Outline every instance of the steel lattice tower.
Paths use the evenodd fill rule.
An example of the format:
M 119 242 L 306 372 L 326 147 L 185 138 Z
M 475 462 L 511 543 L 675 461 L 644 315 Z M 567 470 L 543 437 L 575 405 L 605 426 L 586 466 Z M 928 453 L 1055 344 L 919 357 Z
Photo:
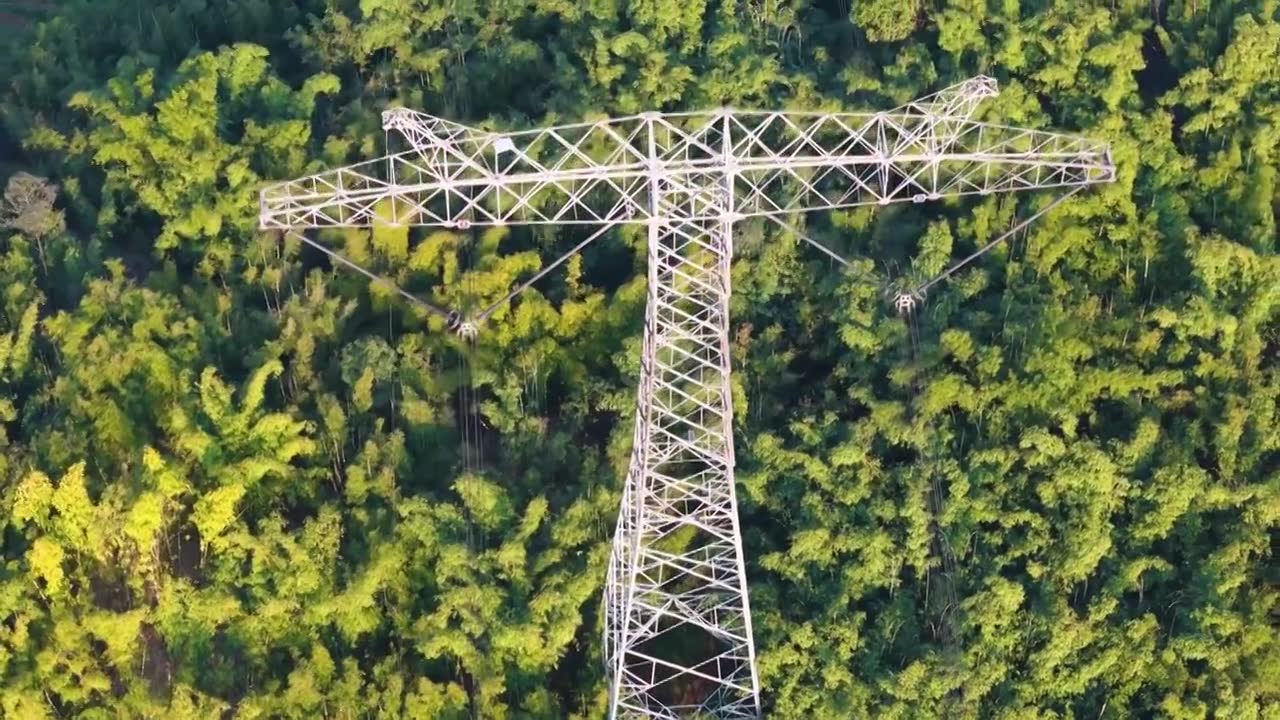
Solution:
M 610 677 L 610 717 L 677 718 L 700 714 L 721 718 L 754 718 L 760 715 L 759 686 L 735 494 L 728 322 L 733 225 L 743 218 L 762 217 L 778 222 L 789 213 L 1051 188 L 1077 189 L 1115 179 L 1108 144 L 1080 137 L 975 122 L 970 118 L 981 100 L 996 94 L 995 80 L 979 76 L 896 109 L 875 114 L 736 111 L 660 113 L 514 132 L 488 132 L 400 108 L 383 113 L 384 127 L 405 137 L 411 150 L 273 186 L 261 192 L 260 227 L 269 230 L 407 225 L 455 228 L 524 224 L 591 224 L 599 233 L 626 222 L 648 226 L 648 297 L 634 437 L 605 589 L 605 663 Z M 909 310 L 915 299 L 903 294 L 896 304 Z

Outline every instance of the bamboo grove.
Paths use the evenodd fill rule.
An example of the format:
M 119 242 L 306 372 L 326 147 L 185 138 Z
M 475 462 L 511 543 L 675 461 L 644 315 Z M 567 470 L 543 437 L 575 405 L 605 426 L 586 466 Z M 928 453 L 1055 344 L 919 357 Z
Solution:
M 0 14 L 0 510 L 0 716 L 8 718 L 600 718 L 608 701 L 601 656 L 600 593 L 628 450 L 645 290 L 643 232 L 614 232 L 496 314 L 472 348 L 381 285 L 336 267 L 298 241 L 254 229 L 261 185 L 381 153 L 380 111 L 395 103 L 487 128 L 527 127 L 650 110 L 746 107 L 861 110 L 898 105 L 951 81 L 984 72 L 1002 84 L 984 112 L 1011 125 L 1060 128 L 1111 141 L 1119 181 L 1072 199 L 931 294 L 917 314 L 903 319 L 886 301 L 886 289 L 931 276 L 1033 212 L 1043 198 L 995 197 L 814 216 L 804 230 L 855 265 L 846 270 L 771 224 L 741 223 L 733 271 L 737 468 L 762 693 L 768 718 L 1280 718 L 1280 277 L 1276 218 L 1280 205 L 1280 4 L 1273 0 L 317 0 L 64 0 Z M 447 232 L 325 231 L 322 240 L 412 292 L 448 307 L 486 307 L 579 239 L 554 228 Z

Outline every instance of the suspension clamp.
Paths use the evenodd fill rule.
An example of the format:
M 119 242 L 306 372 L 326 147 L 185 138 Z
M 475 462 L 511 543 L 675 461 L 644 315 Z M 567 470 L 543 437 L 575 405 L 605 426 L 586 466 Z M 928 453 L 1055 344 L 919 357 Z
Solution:
M 455 310 L 449 312 L 446 319 L 446 326 L 448 330 L 455 333 L 465 340 L 473 340 L 478 334 L 478 326 L 473 321 L 463 321 L 461 314 Z
M 908 315 L 914 312 L 917 304 L 923 301 L 923 296 L 913 292 L 905 292 L 897 295 L 894 300 L 894 306 L 901 315 Z

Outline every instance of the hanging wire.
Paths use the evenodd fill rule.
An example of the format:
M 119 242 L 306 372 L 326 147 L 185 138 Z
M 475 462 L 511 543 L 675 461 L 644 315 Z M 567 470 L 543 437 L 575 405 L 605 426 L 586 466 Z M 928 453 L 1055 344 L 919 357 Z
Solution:
M 472 424 L 472 439 L 474 446 L 476 469 L 480 469 L 484 463 L 479 402 L 475 373 L 476 351 L 475 334 L 467 334 L 462 339 L 467 357 L 467 382 L 469 387 L 470 403 L 469 419 Z M 467 278 L 467 300 L 465 306 L 468 314 L 477 297 L 474 272 L 469 272 Z M 475 238 L 472 237 L 467 249 L 467 267 L 473 271 L 477 263 Z
M 1046 206 L 974 252 L 908 293 L 917 298 L 923 298 L 930 288 L 948 279 L 961 269 L 980 257 L 1001 243 L 1027 227 L 1033 222 L 1057 206 L 1084 189 L 1084 186 L 1077 186 L 1065 194 L 1057 198 Z
M 471 473 L 478 468 L 478 457 L 475 452 L 476 439 L 473 434 L 472 415 L 472 406 L 474 399 L 474 378 L 472 374 L 472 359 L 468 337 L 461 337 L 462 345 L 459 351 L 459 417 L 462 435 L 462 449 L 465 471 Z M 458 250 L 462 284 L 462 295 L 461 306 L 464 312 L 468 311 L 473 301 L 472 291 L 471 256 L 469 238 L 464 238 Z
M 461 352 L 456 358 L 457 377 L 459 378 L 459 386 L 457 398 L 457 418 L 459 423 L 460 441 L 460 448 L 465 472 L 469 474 L 472 469 L 470 455 L 468 431 L 469 427 L 466 421 L 466 382 L 465 363 Z
M 399 360 L 397 357 L 397 371 L 391 381 L 390 387 L 391 421 L 393 430 L 396 426 L 397 419 L 396 406 L 396 393 L 397 387 L 400 383 Z M 392 308 L 389 302 L 387 309 L 389 346 L 395 351 L 396 347 L 396 343 Z
M 916 318 L 914 313 L 901 313 L 908 336 L 907 352 L 907 361 L 913 364 L 917 362 L 919 358 L 920 332 Z M 886 274 L 897 277 L 900 273 L 900 268 L 897 261 L 892 259 L 886 262 Z M 913 405 L 916 398 L 917 383 L 913 380 L 909 385 L 910 399 Z
M 905 318 L 907 322 L 911 351 L 911 360 L 914 364 L 919 361 L 920 354 L 921 336 L 917 314 L 913 313 L 908 313 Z M 915 384 L 913 380 L 913 401 Z

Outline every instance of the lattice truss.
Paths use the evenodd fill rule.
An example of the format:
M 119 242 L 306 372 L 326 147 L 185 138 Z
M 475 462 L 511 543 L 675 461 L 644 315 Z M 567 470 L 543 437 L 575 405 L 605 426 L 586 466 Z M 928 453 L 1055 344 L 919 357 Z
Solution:
M 465 228 L 474 225 L 642 222 L 654 218 L 651 176 L 681 177 L 686 185 L 696 188 L 726 176 L 731 177 L 739 218 L 907 201 L 919 202 L 949 196 L 1083 185 L 1111 178 L 1106 143 L 1074 136 L 981 123 L 968 119 L 978 100 L 994 92 L 994 82 L 983 77 L 889 112 L 871 114 L 732 111 L 644 115 L 509 133 L 488 133 L 398 107 L 384 113 L 384 127 L 401 132 L 412 145 L 411 150 L 270 187 L 262 193 L 262 220 L 264 227 L 362 227 L 376 222 Z M 703 205 L 693 219 L 706 219 L 713 206 Z
M 648 224 L 648 299 L 632 456 L 624 487 L 605 591 L 605 663 L 610 678 L 610 717 L 679 718 L 701 714 L 721 718 L 756 718 L 761 710 L 742 546 L 735 499 L 728 323 L 733 222 L 743 218 L 1001 192 L 1086 186 L 1115 179 L 1107 143 L 1074 136 L 972 121 L 977 104 L 996 93 L 995 80 L 980 76 L 885 113 L 735 112 L 657 113 L 516 132 L 485 132 L 402 108 L 384 112 L 384 126 L 406 138 L 411 150 L 266 188 L 262 193 L 260 224 L 264 229 L 422 225 L 464 229 L 485 224 Z

